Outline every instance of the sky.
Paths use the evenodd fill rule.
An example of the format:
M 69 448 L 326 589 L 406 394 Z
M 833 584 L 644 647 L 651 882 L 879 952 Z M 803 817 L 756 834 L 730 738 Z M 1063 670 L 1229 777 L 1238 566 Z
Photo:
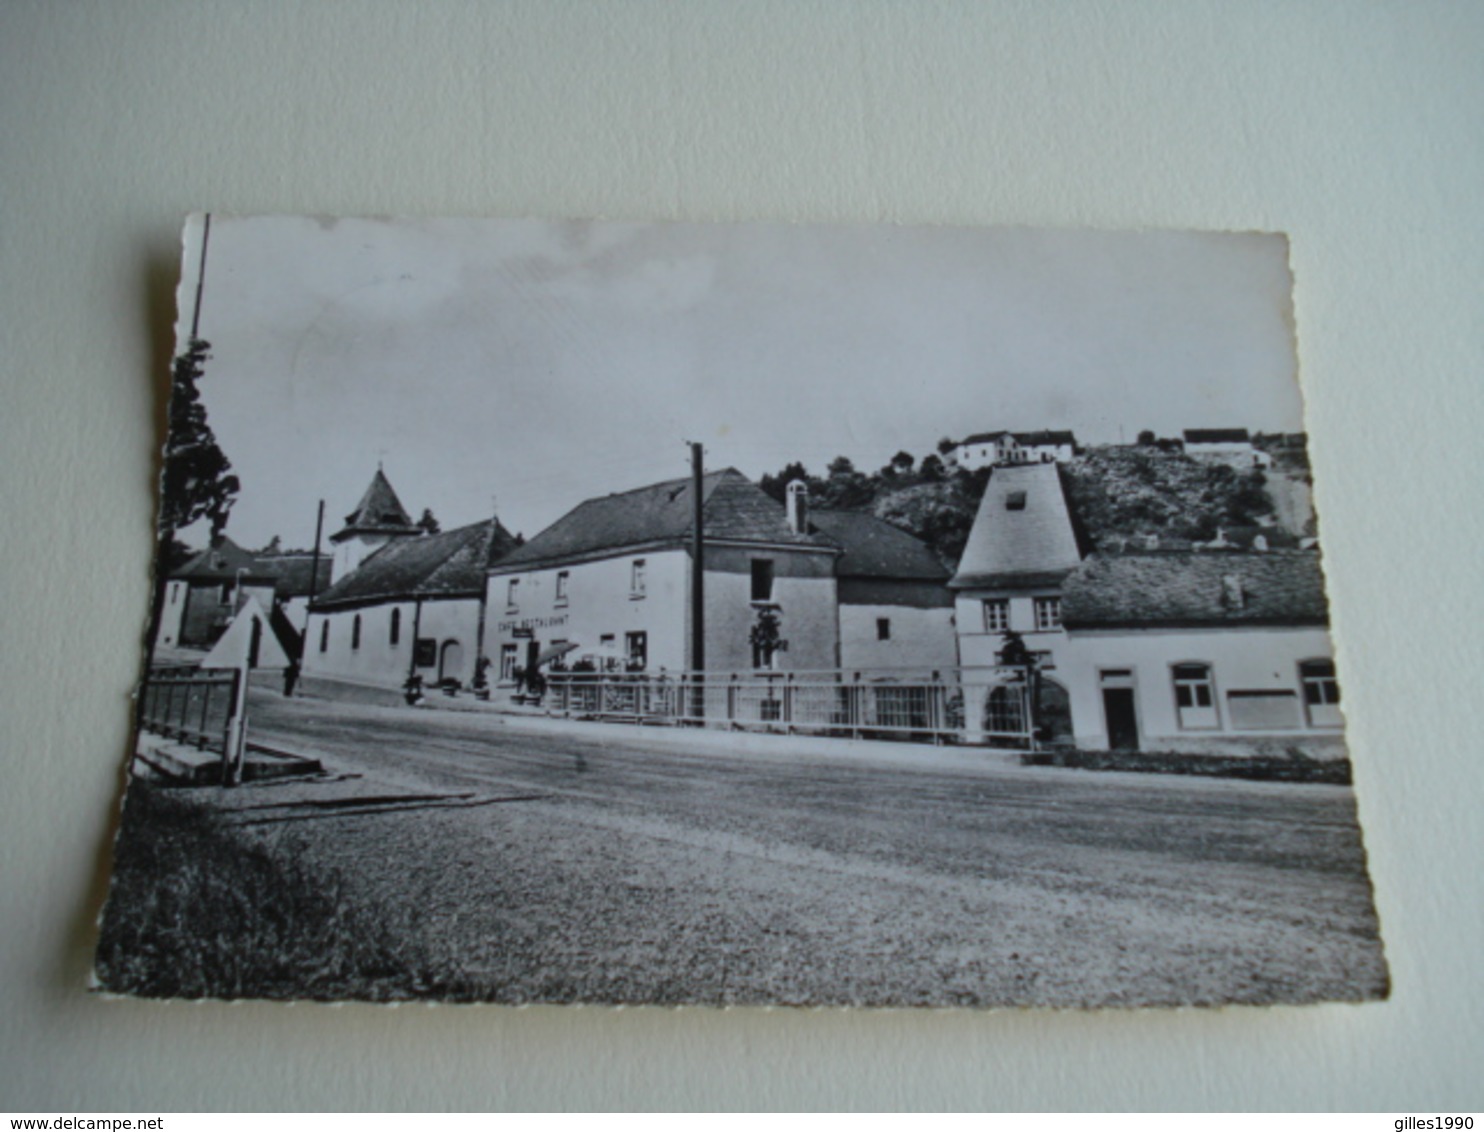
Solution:
M 945 438 L 992 430 L 1074 429 L 1080 443 L 1132 442 L 1144 428 L 1165 436 L 1204 426 L 1292 432 L 1302 428 L 1286 239 L 1273 234 L 762 224 L 651 224 L 525 220 L 351 220 L 211 217 L 202 272 L 203 219 L 196 216 L 185 230 L 177 339 L 188 338 L 200 280 L 199 335 L 213 347 L 200 387 L 209 422 L 243 486 L 226 532 L 243 547 L 312 545 L 318 500 L 326 501 L 326 537 L 340 527 L 380 464 L 413 518 L 429 507 L 447 530 L 495 514 L 529 538 L 586 498 L 689 474 L 688 440 L 703 443 L 707 469 L 735 466 L 753 478 L 798 459 L 817 474 L 838 454 L 872 470 L 902 449 L 921 459 Z

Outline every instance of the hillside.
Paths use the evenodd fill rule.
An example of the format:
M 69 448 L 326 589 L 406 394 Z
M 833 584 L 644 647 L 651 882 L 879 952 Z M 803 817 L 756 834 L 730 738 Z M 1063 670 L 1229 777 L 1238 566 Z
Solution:
M 1219 530 L 1273 524 L 1295 536 L 1313 534 L 1313 521 L 1307 510 L 1307 467 L 1238 470 L 1226 464 L 1206 462 L 1154 446 L 1091 446 L 1061 468 L 1073 511 L 1093 547 L 1113 539 L 1152 535 L 1167 539 L 1207 541 L 1216 538 Z M 957 565 L 988 479 L 988 469 L 970 473 L 947 470 L 935 455 L 917 462 L 904 452 L 877 473 L 860 472 L 844 457 L 833 461 L 825 477 L 812 476 L 797 462 L 761 480 L 762 488 L 781 500 L 788 480 L 805 477 L 814 506 L 869 511 L 926 541 L 950 569 Z

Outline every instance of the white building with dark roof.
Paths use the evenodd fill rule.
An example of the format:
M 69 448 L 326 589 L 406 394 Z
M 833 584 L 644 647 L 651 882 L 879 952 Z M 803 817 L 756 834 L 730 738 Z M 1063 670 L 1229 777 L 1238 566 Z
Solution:
M 277 579 L 271 572 L 260 567 L 258 558 L 225 536 L 220 536 L 210 546 L 194 555 L 170 575 L 166 583 L 164 600 L 155 643 L 166 648 L 206 648 L 217 642 L 248 597 L 253 597 L 264 610 L 273 610 Z
M 686 477 L 586 500 L 489 569 L 485 647 L 502 681 L 512 681 L 515 668 L 533 668 L 539 659 L 569 645 L 575 658 L 588 650 L 623 659 L 630 670 L 679 672 L 689 667 L 691 554 L 694 500 L 691 480 Z M 836 564 L 841 551 L 827 539 L 810 531 L 801 511 L 790 512 L 733 468 L 706 474 L 701 483 L 704 539 L 704 637 L 707 669 L 724 671 L 832 669 L 839 663 Z M 755 650 L 750 633 L 764 609 L 776 614 L 787 649 L 764 657 Z
M 1076 453 L 1076 441 L 1073 432 L 1065 430 L 1043 430 L 1031 432 L 1015 432 L 1001 430 L 973 434 L 949 448 L 945 457 L 951 465 L 967 470 L 1017 463 L 1064 462 L 1072 460 Z
M 954 628 L 953 595 L 947 588 L 948 572 L 927 545 L 912 535 L 869 513 L 821 510 L 809 512 L 810 528 L 842 550 L 836 565 L 840 651 L 839 666 L 847 673 L 875 669 L 911 669 L 925 673 L 951 669 L 958 663 L 958 646 Z
M 1310 551 L 1276 550 L 1267 552 L 1217 551 L 1107 555 L 1091 557 L 1066 579 L 1063 589 L 1064 646 L 1058 652 L 1058 676 L 1071 691 L 1076 745 L 1089 749 L 1111 748 L 1222 754 L 1283 754 L 1298 751 L 1312 758 L 1343 757 L 1342 720 L 1319 554 Z
M 1187 429 L 1183 431 L 1182 440 L 1183 451 L 1188 456 L 1199 459 L 1230 464 L 1240 469 L 1255 467 L 1265 468 L 1271 465 L 1272 459 L 1268 453 L 1255 447 L 1249 432 L 1246 428 L 1224 428 L 1220 429 Z

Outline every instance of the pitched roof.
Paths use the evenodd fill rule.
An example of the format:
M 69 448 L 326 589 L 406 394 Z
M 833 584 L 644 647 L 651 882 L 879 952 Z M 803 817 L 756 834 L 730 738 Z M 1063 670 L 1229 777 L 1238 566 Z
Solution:
M 1247 429 L 1242 428 L 1234 429 L 1187 429 L 1182 433 L 1186 443 L 1249 443 L 1251 438 Z
M 274 578 L 276 582 L 275 591 L 279 598 L 306 597 L 311 591 L 310 583 L 311 575 L 316 572 L 314 556 L 309 553 L 290 553 L 284 554 L 261 555 L 256 556 L 256 569 L 261 576 Z M 324 592 L 329 587 L 332 570 L 332 557 L 328 554 L 321 554 L 318 562 L 316 583 L 313 590 L 316 594 Z
M 811 525 L 844 552 L 836 567 L 837 577 L 926 580 L 946 582 L 948 573 L 928 546 L 920 540 L 890 523 L 869 513 L 825 510 L 812 510 L 809 514 Z
M 1015 435 L 1006 430 L 998 430 L 996 431 L 984 432 L 973 434 L 958 442 L 960 446 L 991 441 L 1006 435 Z
M 316 600 L 315 608 L 368 604 L 379 601 L 425 597 L 477 597 L 483 594 L 487 567 L 514 549 L 515 539 L 497 520 L 488 520 L 439 534 L 393 540 L 366 558 L 356 569 L 327 588 Z
M 193 556 L 170 576 L 175 579 L 206 582 L 235 580 L 241 570 L 243 577 L 258 577 L 260 573 L 255 556 L 244 550 L 227 537 L 223 535 L 219 540 Z
M 1090 557 L 1066 579 L 1062 591 L 1062 622 L 1069 628 L 1144 628 L 1209 625 L 1327 625 L 1328 611 L 1318 553 L 1299 551 L 1272 551 L 1264 553 L 1218 552 L 1182 552 Z
M 584 501 L 497 564 L 500 571 L 524 569 L 657 543 L 681 544 L 689 538 L 694 515 L 691 479 L 681 478 Z M 833 549 L 820 538 L 793 532 L 787 524 L 784 507 L 732 467 L 704 475 L 702 483 L 704 536 L 709 539 L 795 545 L 803 549 Z
M 376 472 L 356 508 L 345 517 L 345 527 L 330 537 L 332 542 L 341 541 L 357 533 L 417 533 L 419 529 L 412 521 L 380 467 Z
M 998 466 L 992 470 L 956 574 L 949 585 L 954 588 L 1015 588 L 1053 583 L 1079 564 L 1082 554 L 1056 463 L 1030 463 Z

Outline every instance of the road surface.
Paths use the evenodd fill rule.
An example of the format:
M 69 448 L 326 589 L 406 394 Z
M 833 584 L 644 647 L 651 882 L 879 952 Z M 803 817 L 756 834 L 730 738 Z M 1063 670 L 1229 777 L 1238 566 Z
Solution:
M 428 993 L 512 1001 L 660 1002 L 942 1005 L 1123 1005 L 1360 999 L 1384 994 L 1387 979 L 1350 789 L 1011 766 L 1002 752 L 636 728 L 296 699 L 253 691 L 251 738 L 313 752 L 384 803 L 340 809 L 269 804 L 292 788 L 264 787 L 238 818 L 249 835 L 335 879 L 340 893 L 428 955 Z M 310 804 L 317 786 L 292 787 Z

